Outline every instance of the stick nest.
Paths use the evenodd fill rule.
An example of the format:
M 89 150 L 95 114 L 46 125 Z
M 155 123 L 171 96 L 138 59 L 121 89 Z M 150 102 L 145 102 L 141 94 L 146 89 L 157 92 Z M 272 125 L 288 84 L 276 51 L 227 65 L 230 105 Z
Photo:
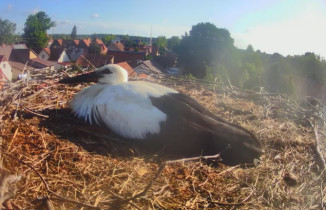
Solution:
M 73 117 L 69 109 L 69 102 L 76 93 L 88 85 L 69 86 L 56 83 L 65 76 L 66 72 L 47 72 L 35 71 L 30 74 L 32 79 L 28 81 L 19 81 L 3 88 L 0 94 L 1 173 L 5 172 L 22 177 L 15 186 L 9 187 L 17 189 L 9 201 L 15 208 L 34 209 L 44 206 L 48 209 L 79 209 L 104 208 L 148 209 L 161 208 L 167 209 L 232 208 L 259 209 L 264 208 L 319 209 L 323 207 L 325 198 L 323 145 L 319 142 L 324 141 L 323 104 L 316 100 L 308 99 L 299 104 L 285 96 L 272 94 L 243 91 L 216 83 L 160 76 L 154 81 L 173 88 L 191 96 L 212 112 L 230 122 L 236 123 L 253 132 L 264 144 L 264 153 L 255 167 L 237 166 L 230 167 L 217 162 L 211 166 L 204 161 L 190 161 L 170 163 L 162 166 L 151 157 L 141 154 L 131 145 L 118 139 L 109 133 L 103 133 Z

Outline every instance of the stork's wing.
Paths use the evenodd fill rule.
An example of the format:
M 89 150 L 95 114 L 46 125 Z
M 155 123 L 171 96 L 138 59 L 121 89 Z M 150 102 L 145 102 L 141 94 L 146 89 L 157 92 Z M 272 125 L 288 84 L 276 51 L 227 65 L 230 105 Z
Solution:
M 156 84 L 136 82 L 134 83 L 131 82 L 118 85 L 95 85 L 85 89 L 76 95 L 71 105 L 74 113 L 79 117 L 91 123 L 96 123 L 102 126 L 108 127 L 116 133 L 126 138 L 137 139 L 143 139 L 148 134 L 155 134 L 160 132 L 160 122 L 164 122 L 167 118 L 165 113 L 156 108 L 151 102 L 150 97 L 159 97 L 168 92 L 177 92 L 171 89 L 155 85 Z

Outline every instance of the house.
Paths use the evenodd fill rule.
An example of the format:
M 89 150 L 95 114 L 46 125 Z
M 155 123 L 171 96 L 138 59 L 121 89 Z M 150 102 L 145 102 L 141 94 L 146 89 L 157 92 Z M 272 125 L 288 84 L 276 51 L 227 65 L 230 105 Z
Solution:
M 82 55 L 76 60 L 75 64 L 78 65 L 82 66 L 84 68 L 89 68 L 87 67 L 93 68 L 97 68 L 102 66 L 108 64 L 114 63 L 114 59 L 113 56 L 107 55 L 105 55 L 91 54 L 86 53 Z
M 39 54 L 39 56 L 38 54 L 39 58 L 43 59 L 44 60 L 49 60 L 50 54 L 50 48 L 43 48 Z
M 72 41 L 71 40 L 57 39 L 55 41 L 54 39 L 50 47 L 51 48 L 55 48 L 59 47 L 59 48 L 63 47 L 66 48 L 70 45 Z
M 54 69 L 54 63 L 41 59 L 38 56 L 33 50 L 29 49 L 20 49 L 23 47 L 17 47 L 19 48 L 15 50 L 14 45 L 2 45 L 0 48 L 0 55 L 2 55 L 8 59 L 8 63 L 10 64 L 12 72 L 12 80 L 13 80 L 17 79 L 19 75 L 30 69 Z
M 108 50 L 115 51 L 124 51 L 124 47 L 125 48 L 123 44 L 119 41 L 120 42 L 116 41 L 118 42 L 113 42 L 108 46 Z
M 47 48 L 51 48 L 50 47 L 52 44 L 54 40 L 51 38 L 48 40 Z
M 4 55 L 0 55 L 0 82 L 3 82 L 12 81 L 12 70 L 10 65 L 7 59 Z
M 108 50 L 106 54 L 114 57 L 114 63 L 128 62 L 129 64 L 130 62 L 141 63 L 144 59 L 145 61 L 145 53 L 143 52 L 136 52 L 122 51 L 118 51 Z
M 12 61 L 22 63 L 34 68 L 39 69 L 54 69 L 54 63 L 39 58 L 38 56 L 33 50 L 29 49 L 12 49 L 9 59 L 9 61 Z
M 74 41 L 76 45 L 76 47 L 69 49 L 69 55 L 72 62 L 76 61 L 82 54 L 86 53 L 89 46 L 90 46 L 91 40 L 89 39 L 83 39 L 76 42 Z
M 101 43 L 103 44 L 99 44 L 99 45 L 101 49 L 101 54 L 106 54 L 108 49 L 107 48 L 105 45 L 106 44 Z
M 55 64 L 55 69 L 57 70 L 63 68 L 65 68 L 70 65 L 71 61 L 71 60 L 67 52 L 66 48 L 61 47 L 57 47 L 55 48 L 51 48 L 50 51 L 50 55 L 48 59 L 50 61 L 54 62 Z
M 164 69 L 165 70 L 160 64 L 153 60 L 146 60 L 141 63 L 136 67 L 133 69 L 139 74 L 144 74 L 151 75 L 160 74 L 164 73 Z

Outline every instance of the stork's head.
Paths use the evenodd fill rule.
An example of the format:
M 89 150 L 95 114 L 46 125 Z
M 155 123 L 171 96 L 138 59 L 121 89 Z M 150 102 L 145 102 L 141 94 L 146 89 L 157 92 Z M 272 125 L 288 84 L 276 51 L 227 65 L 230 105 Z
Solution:
M 120 83 L 127 82 L 128 80 L 128 73 L 125 69 L 120 66 L 116 64 L 109 64 L 99 68 L 92 72 L 80 75 L 73 77 L 63 79 L 58 82 L 63 83 L 67 83 L 65 84 L 71 83 L 92 82 L 97 82 L 105 84 L 110 84 L 112 85 Z

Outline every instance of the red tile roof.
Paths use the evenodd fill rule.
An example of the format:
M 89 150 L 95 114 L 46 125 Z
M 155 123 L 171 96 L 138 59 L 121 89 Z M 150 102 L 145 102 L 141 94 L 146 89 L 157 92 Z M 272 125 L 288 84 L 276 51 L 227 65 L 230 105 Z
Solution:
M 86 39 L 82 40 L 86 45 L 88 48 L 91 42 L 91 39 Z
M 4 73 L 0 67 L 0 80 L 8 81 L 8 79 L 6 75 Z M 1 85 L 0 88 L 1 90 Z
M 25 64 L 19 62 L 9 61 L 10 66 L 15 69 L 22 71 L 25 70 L 23 69 L 28 67 L 26 66 L 25 68 Z
M 134 71 L 134 69 L 126 62 L 121 62 L 123 63 L 119 63 L 117 64 L 127 70 L 129 78 L 130 77 L 137 77 L 138 75 L 136 71 Z
M 29 49 L 13 49 L 9 58 L 10 61 L 21 62 L 21 63 L 25 63 L 30 60 L 30 54 L 31 50 Z
M 106 54 L 108 49 L 107 48 L 104 44 L 99 44 L 101 49 L 101 54 Z
M 76 64 L 80 65 L 83 67 L 93 67 L 97 68 L 110 63 L 113 63 L 113 56 L 106 55 L 88 54 L 84 54 L 80 56 L 75 63 Z
M 97 38 L 96 41 L 97 44 L 102 45 L 103 44 L 102 40 L 101 40 Z
M 63 44 L 63 40 L 61 39 L 58 39 L 54 40 L 52 44 L 55 44 L 56 43 L 60 45 L 61 47 Z
M 107 55 L 115 56 L 114 57 L 114 61 L 115 63 L 128 62 L 141 60 L 141 61 L 145 59 L 145 54 L 142 52 L 134 52 L 116 51 L 109 50 L 107 51 Z
M 9 59 L 11 52 L 13 48 L 13 47 L 9 45 L 3 45 L 5 44 L 1 45 L 0 46 L 0 55 L 4 55 L 5 57 Z
M 124 45 L 120 42 L 113 42 L 113 44 L 112 42 L 108 48 L 108 50 L 119 51 L 124 51 Z
M 43 48 L 44 51 L 49 55 L 50 55 L 50 48 Z
M 144 73 L 141 73 L 137 76 L 140 78 L 145 78 L 149 77 L 149 75 Z
M 28 63 L 28 65 L 33 67 L 36 68 L 45 68 L 49 67 L 54 66 L 54 63 L 46 60 L 44 60 L 40 58 L 33 58 L 35 59 L 30 59 Z

